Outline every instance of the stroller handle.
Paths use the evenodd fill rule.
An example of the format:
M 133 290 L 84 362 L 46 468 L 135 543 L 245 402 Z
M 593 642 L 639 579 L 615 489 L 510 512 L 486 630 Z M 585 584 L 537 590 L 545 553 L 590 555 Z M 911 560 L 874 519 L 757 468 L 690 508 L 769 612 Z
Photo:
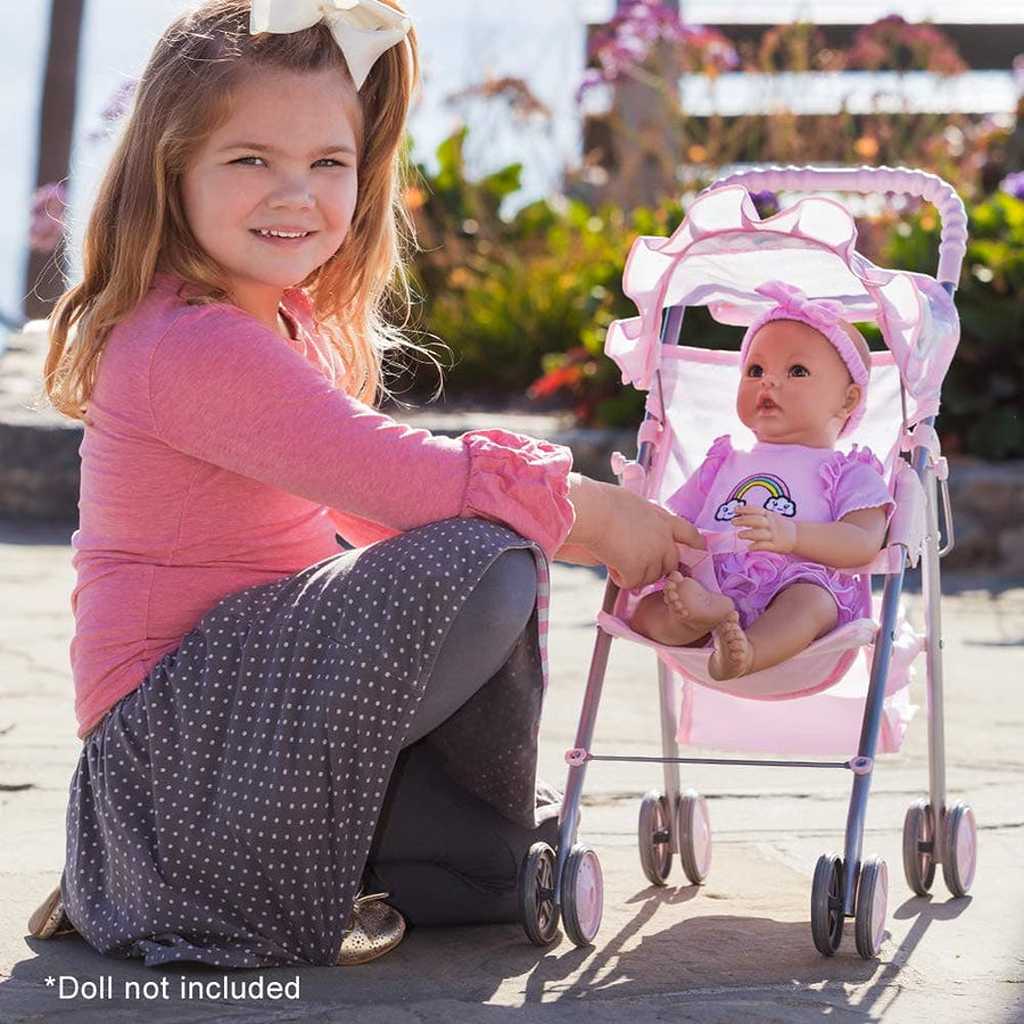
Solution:
M 914 169 L 864 166 L 857 168 L 825 168 L 789 166 L 774 166 L 737 172 L 711 183 L 708 190 L 738 184 L 753 189 L 807 191 L 825 189 L 866 194 L 881 192 L 900 193 L 924 199 L 934 205 L 940 215 L 941 229 L 937 281 L 957 287 L 968 238 L 966 212 L 963 202 L 952 186 L 936 175 Z

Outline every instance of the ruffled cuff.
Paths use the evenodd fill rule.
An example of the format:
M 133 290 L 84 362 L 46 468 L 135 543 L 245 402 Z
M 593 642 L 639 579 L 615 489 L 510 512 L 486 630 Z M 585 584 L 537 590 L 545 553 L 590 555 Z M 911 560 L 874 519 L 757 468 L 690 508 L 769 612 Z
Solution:
M 568 497 L 568 475 L 572 467 L 572 454 L 569 448 L 500 429 L 468 431 L 459 438 L 470 454 L 470 469 L 462 516 L 475 516 L 505 524 L 527 539 L 536 541 L 550 561 L 565 541 L 575 521 L 575 510 Z

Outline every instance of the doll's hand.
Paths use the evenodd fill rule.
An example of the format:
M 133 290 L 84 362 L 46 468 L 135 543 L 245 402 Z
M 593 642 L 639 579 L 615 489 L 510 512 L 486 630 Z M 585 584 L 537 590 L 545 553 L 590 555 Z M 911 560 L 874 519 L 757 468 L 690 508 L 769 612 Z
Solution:
M 741 508 L 732 519 L 733 526 L 738 529 L 740 538 L 751 542 L 750 551 L 768 551 L 784 554 L 793 553 L 797 542 L 797 525 L 795 521 L 776 512 L 758 508 Z

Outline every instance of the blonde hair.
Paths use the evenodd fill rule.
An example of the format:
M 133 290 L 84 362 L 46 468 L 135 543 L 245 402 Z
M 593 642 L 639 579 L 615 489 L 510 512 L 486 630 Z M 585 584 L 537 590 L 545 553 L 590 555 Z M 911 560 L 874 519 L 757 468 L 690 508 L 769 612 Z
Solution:
M 246 75 L 261 69 L 316 71 L 333 66 L 348 77 L 346 60 L 324 23 L 291 34 L 249 34 L 250 0 L 206 0 L 174 21 L 158 41 L 138 85 L 128 121 L 101 184 L 83 240 L 83 280 L 60 296 L 50 319 L 49 349 L 44 369 L 44 390 L 55 408 L 74 419 L 85 419 L 102 351 L 112 329 L 145 297 L 157 269 L 177 274 L 192 285 L 190 304 L 227 301 L 227 279 L 221 267 L 201 249 L 185 218 L 180 183 L 189 162 L 210 132 L 227 119 L 232 92 Z M 402 199 L 409 172 L 403 145 L 406 119 L 419 71 L 416 36 L 411 31 L 406 41 L 381 55 L 357 96 L 362 116 L 357 200 L 349 233 L 339 251 L 300 283 L 312 303 L 318 326 L 347 366 L 345 389 L 369 405 L 388 392 L 383 380 L 383 354 L 404 347 L 434 356 L 405 338 L 389 318 L 407 325 L 412 297 L 403 257 L 415 241 L 412 221 Z M 384 0 L 390 6 L 401 11 L 398 0 Z

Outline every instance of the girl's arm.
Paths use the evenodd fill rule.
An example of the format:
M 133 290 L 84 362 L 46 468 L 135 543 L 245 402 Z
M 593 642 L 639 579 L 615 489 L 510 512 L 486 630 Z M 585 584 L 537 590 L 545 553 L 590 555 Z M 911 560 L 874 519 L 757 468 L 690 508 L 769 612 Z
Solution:
M 836 522 L 827 523 L 799 522 L 764 509 L 742 509 L 732 520 L 740 538 L 751 542 L 750 550 L 791 554 L 802 559 L 838 569 L 854 568 L 870 563 L 882 548 L 887 527 L 887 516 L 881 507 L 854 510 Z
M 163 442 L 190 456 L 378 525 L 385 532 L 406 530 L 452 516 L 475 516 L 499 522 L 539 544 L 550 558 L 567 545 L 567 554 L 607 565 L 615 582 L 630 587 L 653 581 L 677 567 L 676 543 L 704 546 L 696 530 L 687 522 L 625 489 L 569 472 L 572 454 L 564 447 L 500 430 L 471 431 L 454 439 L 406 426 L 338 390 L 314 367 L 273 333 L 224 306 L 192 307 L 170 327 L 151 354 L 147 384 L 153 433 Z
M 319 370 L 267 328 L 219 303 L 182 310 L 151 350 L 142 387 L 152 434 L 165 444 L 189 456 L 378 526 L 381 533 L 400 532 L 449 517 L 474 516 L 502 523 L 541 546 L 549 558 L 564 542 L 575 514 L 567 493 L 571 454 L 565 447 L 499 430 L 471 431 L 457 439 L 406 426 L 337 389 Z

